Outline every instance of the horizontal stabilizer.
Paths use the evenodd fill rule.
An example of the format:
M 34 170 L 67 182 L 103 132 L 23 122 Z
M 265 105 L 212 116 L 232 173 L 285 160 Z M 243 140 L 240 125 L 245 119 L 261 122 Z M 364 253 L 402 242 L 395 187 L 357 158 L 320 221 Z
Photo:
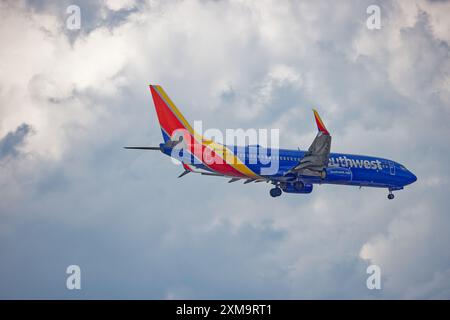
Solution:
M 124 147 L 124 149 L 129 149 L 144 150 L 160 150 L 160 147 Z
M 216 176 L 227 177 L 221 174 L 215 173 L 201 172 L 201 175 L 212 176 Z
M 180 178 L 191 172 L 192 171 L 186 170 L 185 171 L 181 173 L 178 177 L 179 178 Z

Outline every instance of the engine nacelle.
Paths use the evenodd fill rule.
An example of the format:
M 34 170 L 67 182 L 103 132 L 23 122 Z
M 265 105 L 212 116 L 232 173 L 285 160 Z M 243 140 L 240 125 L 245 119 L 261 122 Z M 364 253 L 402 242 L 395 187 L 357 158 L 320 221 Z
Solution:
M 347 168 L 337 167 L 329 167 L 325 169 L 326 174 L 326 178 L 328 181 L 335 182 L 347 182 L 352 180 L 352 172 L 351 170 Z
M 313 185 L 311 184 L 304 184 L 301 182 L 298 182 L 294 183 L 287 183 L 286 185 L 282 186 L 281 187 L 283 191 L 283 192 L 290 193 L 301 193 L 305 194 L 310 193 L 313 191 Z

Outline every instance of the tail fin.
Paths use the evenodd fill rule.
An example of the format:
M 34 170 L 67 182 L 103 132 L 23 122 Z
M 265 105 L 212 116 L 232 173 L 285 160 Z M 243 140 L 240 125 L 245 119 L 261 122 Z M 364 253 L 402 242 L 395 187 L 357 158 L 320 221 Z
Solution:
M 192 134 L 194 134 L 193 128 L 191 126 L 165 92 L 161 86 L 157 85 L 149 85 L 159 122 L 161 128 L 164 141 L 166 142 L 171 139 L 173 132 L 179 129 L 183 129 L 186 130 Z

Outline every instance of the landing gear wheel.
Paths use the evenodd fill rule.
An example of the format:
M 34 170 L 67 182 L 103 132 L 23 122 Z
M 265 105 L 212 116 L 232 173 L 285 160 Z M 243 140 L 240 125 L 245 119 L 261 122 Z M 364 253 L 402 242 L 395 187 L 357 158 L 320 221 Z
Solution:
M 393 198 L 395 197 L 393 193 L 389 193 L 387 197 L 388 197 L 389 200 L 395 199 Z
M 270 190 L 270 195 L 273 197 L 277 197 L 281 195 L 282 194 L 282 190 L 280 188 L 276 187 L 271 189 Z
M 320 175 L 321 179 L 325 179 L 326 177 L 326 171 L 324 170 L 320 172 Z

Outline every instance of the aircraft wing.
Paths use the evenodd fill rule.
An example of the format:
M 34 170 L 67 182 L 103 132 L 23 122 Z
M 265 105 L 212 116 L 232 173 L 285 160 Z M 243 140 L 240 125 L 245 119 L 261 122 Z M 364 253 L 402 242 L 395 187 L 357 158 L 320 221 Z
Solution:
M 318 128 L 318 133 L 308 150 L 300 161 L 296 166 L 289 170 L 289 172 L 296 173 L 302 175 L 317 176 L 321 176 L 323 171 L 328 165 L 330 151 L 331 145 L 331 137 L 328 131 L 322 121 L 317 111 L 313 110 L 315 118 L 316 123 Z

